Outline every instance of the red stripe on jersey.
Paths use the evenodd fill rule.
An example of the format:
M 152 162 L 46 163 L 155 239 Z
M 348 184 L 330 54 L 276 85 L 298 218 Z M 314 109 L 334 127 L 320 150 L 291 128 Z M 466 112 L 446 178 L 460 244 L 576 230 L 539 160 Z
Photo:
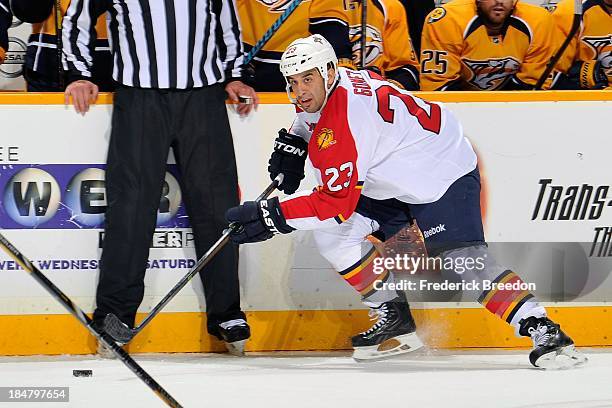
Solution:
M 367 69 L 365 71 L 371 79 L 383 81 L 385 80 L 381 75 L 371 70 Z
M 523 291 L 521 290 L 513 291 L 515 290 L 496 290 L 496 292 L 485 305 L 486 308 L 493 313 L 501 317 L 502 317 L 504 313 L 516 299 Z M 523 282 L 518 275 L 514 275 L 511 279 L 503 283 L 512 284 L 518 282 Z
M 346 220 L 353 214 L 362 189 L 356 189 L 358 181 L 357 160 L 358 154 L 354 137 L 349 127 L 347 107 L 348 103 L 347 90 L 339 86 L 330 96 L 326 106 L 310 140 L 308 148 L 309 157 L 314 167 L 320 171 L 323 182 L 323 186 L 307 196 L 301 196 L 286 200 L 281 203 L 282 212 L 286 219 L 307 218 L 315 217 L 320 220 L 324 220 L 338 216 Z

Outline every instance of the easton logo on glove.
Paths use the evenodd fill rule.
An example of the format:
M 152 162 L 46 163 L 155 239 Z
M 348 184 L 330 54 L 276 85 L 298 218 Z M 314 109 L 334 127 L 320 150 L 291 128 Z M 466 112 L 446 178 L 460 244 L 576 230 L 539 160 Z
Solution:
M 229 223 L 240 227 L 231 229 L 230 238 L 234 243 L 239 244 L 259 242 L 269 239 L 278 234 L 284 234 L 292 232 L 294 229 L 287 224 L 280 207 L 280 203 L 277 197 L 267 199 L 263 199 L 259 202 L 253 201 L 247 201 L 242 205 L 230 208 L 226 213 L 226 218 Z
M 280 234 L 280 233 L 277 228 L 274 221 L 271 217 L 270 211 L 268 209 L 268 201 L 263 199 L 260 203 L 261 214 L 265 224 L 270 232 L 275 235 Z
M 308 153 L 308 143 L 301 137 L 287 132 L 286 129 L 282 129 L 278 132 L 278 136 L 275 140 L 274 150 L 269 161 L 268 170 L 273 181 L 281 172 L 285 175 L 282 183 L 278 188 L 287 194 L 293 194 L 298 188 L 302 179 L 305 177 L 304 170 L 305 163 Z
M 275 143 L 275 151 L 281 150 L 287 153 L 299 156 L 300 157 L 304 156 L 308 153 L 306 149 L 301 149 L 295 146 L 284 143 L 276 138 Z

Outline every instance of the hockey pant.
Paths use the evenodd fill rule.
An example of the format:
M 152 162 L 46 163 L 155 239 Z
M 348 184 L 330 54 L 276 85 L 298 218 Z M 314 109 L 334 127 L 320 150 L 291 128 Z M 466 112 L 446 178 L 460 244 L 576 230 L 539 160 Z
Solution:
M 383 241 L 391 237 L 414 219 L 424 234 L 427 251 L 430 257 L 438 256 L 444 260 L 470 257 L 474 259 L 481 258 L 485 260 L 484 267 L 462 270 L 460 275 L 453 271 L 444 271 L 452 279 L 471 280 L 482 283 L 485 279 L 496 283 L 511 283 L 520 282 L 520 277 L 508 268 L 498 264 L 489 252 L 484 239 L 480 206 L 480 176 L 477 168 L 453 183 L 442 197 L 433 203 L 421 204 L 407 204 L 394 199 L 386 200 L 375 200 L 365 196 L 361 196 L 355 212 L 349 219 L 338 226 L 314 231 L 314 237 L 320 253 L 328 260 L 346 282 L 361 294 L 363 301 L 369 304 L 386 302 L 397 296 L 394 290 L 389 290 L 381 283 L 393 283 L 397 278 L 392 273 L 382 268 L 382 262 L 375 259 L 381 256 L 367 239 L 370 234 Z M 529 291 L 491 290 L 480 293 L 477 300 L 491 312 L 517 328 L 520 320 L 529 316 L 543 317 L 547 313 Z

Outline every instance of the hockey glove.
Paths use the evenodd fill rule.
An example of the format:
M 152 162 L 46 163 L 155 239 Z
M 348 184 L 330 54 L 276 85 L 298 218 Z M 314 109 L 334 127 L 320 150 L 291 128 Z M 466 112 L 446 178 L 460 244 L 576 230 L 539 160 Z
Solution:
M 226 213 L 226 218 L 230 225 L 235 225 L 231 230 L 230 238 L 234 243 L 239 244 L 259 242 L 267 240 L 280 233 L 289 233 L 295 229 L 287 225 L 281 210 L 278 198 L 265 199 L 258 202 L 252 201 L 247 201 L 242 205 L 230 208 Z
M 269 161 L 268 170 L 272 181 L 281 173 L 285 175 L 282 183 L 278 188 L 287 194 L 293 194 L 298 188 L 301 181 L 305 176 L 304 169 L 307 153 L 308 144 L 304 139 L 296 135 L 288 133 L 285 129 L 281 129 L 278 134 L 280 135 L 275 139 L 274 150 Z
M 579 84 L 580 88 L 585 89 L 602 89 L 608 86 L 608 80 L 602 65 L 600 61 L 591 60 L 589 61 L 575 61 L 568 71 L 567 75 L 571 81 Z

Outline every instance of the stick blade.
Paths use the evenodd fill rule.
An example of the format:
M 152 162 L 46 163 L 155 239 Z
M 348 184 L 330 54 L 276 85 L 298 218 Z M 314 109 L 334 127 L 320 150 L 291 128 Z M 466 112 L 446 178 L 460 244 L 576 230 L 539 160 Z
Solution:
M 110 313 L 105 316 L 104 323 L 104 331 L 110 336 L 117 342 L 125 344 L 129 343 L 132 339 L 135 336 L 136 332 L 124 323 L 114 314 Z

